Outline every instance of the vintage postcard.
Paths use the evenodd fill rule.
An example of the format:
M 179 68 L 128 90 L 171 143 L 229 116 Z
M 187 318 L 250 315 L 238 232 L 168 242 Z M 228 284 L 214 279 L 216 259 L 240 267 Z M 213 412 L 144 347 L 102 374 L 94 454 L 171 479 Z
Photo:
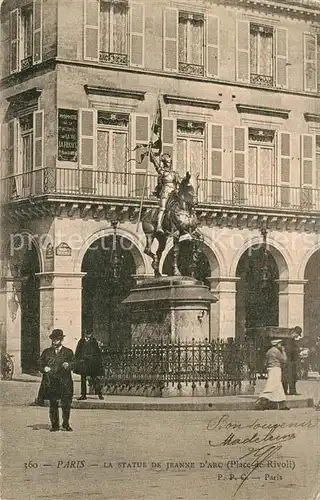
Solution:
M 284 500 L 320 500 L 320 0 L 1 0 L 1 150 L 0 337 L 1 359 L 1 500 Z

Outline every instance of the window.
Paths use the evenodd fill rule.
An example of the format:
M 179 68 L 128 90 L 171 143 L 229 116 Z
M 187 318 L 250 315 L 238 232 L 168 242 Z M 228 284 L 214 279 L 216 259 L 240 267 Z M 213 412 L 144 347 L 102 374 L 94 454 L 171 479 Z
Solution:
M 97 158 L 98 178 L 97 176 L 99 194 L 106 194 L 120 196 L 125 194 L 127 182 L 128 152 L 128 133 L 129 115 L 122 113 L 115 113 L 104 111 L 98 111 L 97 138 Z
M 32 66 L 33 30 L 33 11 L 32 6 L 29 6 L 21 10 L 21 70 L 25 69 Z
M 8 132 L 7 153 L 4 157 L 7 164 L 6 170 L 9 175 L 13 175 L 14 192 L 16 196 L 28 196 L 33 189 L 32 193 L 41 192 L 42 188 L 42 175 L 44 152 L 44 114 L 43 110 L 38 110 L 31 113 L 27 112 L 19 117 L 14 118 L 8 122 Z
M 311 92 L 317 92 L 317 47 L 318 43 L 317 36 L 313 34 L 309 33 L 305 33 L 304 36 L 304 90 Z
M 126 3 L 111 3 L 101 0 L 100 5 L 100 62 L 121 64 L 128 65 L 128 7 Z
M 20 119 L 20 127 L 21 143 L 21 147 L 22 173 L 27 175 L 22 175 L 22 187 L 26 187 L 30 185 L 30 175 L 28 175 L 33 169 L 33 114 L 29 114 Z
M 238 20 L 236 34 L 236 77 L 237 81 L 248 83 L 265 87 L 269 87 L 276 86 L 282 88 L 288 88 L 288 30 L 285 28 L 260 25 L 243 20 Z
M 127 0 L 85 0 L 84 5 L 84 60 L 106 63 L 107 64 L 128 65 L 140 67 L 144 67 L 144 44 L 145 22 L 145 8 L 144 3 L 130 2 L 130 8 Z
M 42 62 L 42 0 L 33 0 L 33 3 L 10 12 L 10 72 L 15 73 L 29 68 L 33 65 Z
M 163 36 L 163 49 L 164 53 L 163 64 L 163 70 L 184 73 L 189 75 L 200 76 L 206 75 L 215 78 L 219 77 L 219 18 L 211 15 L 204 15 L 201 13 L 193 13 L 182 11 L 172 7 L 164 9 Z
M 177 171 L 181 177 L 184 177 L 187 171 L 196 175 L 199 174 L 202 178 L 204 170 L 204 149 L 205 123 L 187 121 L 177 119 Z
M 249 170 L 248 175 L 250 183 L 266 185 L 273 185 L 276 183 L 275 174 L 275 155 L 274 142 L 275 134 L 273 130 L 249 128 Z
M 204 24 L 204 17 L 200 14 L 192 14 L 184 12 L 179 12 L 178 43 L 179 65 L 179 72 L 197 75 L 203 75 L 204 73 Z
M 273 85 L 273 57 L 274 35 L 273 27 L 263 26 L 250 23 L 250 81 L 251 83 L 269 87 Z

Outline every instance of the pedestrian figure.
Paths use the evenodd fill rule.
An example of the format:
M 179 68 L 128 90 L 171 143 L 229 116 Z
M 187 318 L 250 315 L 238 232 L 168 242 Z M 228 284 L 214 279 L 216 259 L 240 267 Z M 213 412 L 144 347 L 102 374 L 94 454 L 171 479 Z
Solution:
M 40 371 L 44 374 L 44 382 L 43 399 L 49 399 L 50 405 L 49 414 L 51 425 L 51 431 L 57 431 L 60 429 L 59 418 L 59 400 L 61 401 L 62 415 L 62 428 L 66 431 L 73 431 L 69 424 L 70 415 L 73 392 L 73 382 L 71 373 L 74 363 L 74 355 L 72 350 L 62 345 L 63 338 L 65 337 L 61 329 L 54 329 L 49 337 L 53 344 L 42 352 L 39 362 Z
M 287 359 L 286 353 L 281 339 L 272 339 L 270 342 L 272 347 L 266 352 L 267 370 L 267 374 L 268 376 L 265 387 L 256 403 L 256 409 L 271 409 L 290 410 L 286 404 L 286 399 L 282 384 L 281 376 L 282 366 L 286 361 Z
M 76 364 L 75 373 L 81 374 L 81 397 L 77 398 L 80 400 L 87 400 L 87 377 L 90 377 L 94 389 L 100 400 L 104 399 L 102 392 L 102 386 L 100 378 L 103 374 L 103 370 L 102 355 L 97 341 L 93 336 L 91 331 L 87 331 L 79 341 L 77 345 L 75 353 Z
M 300 350 L 299 346 L 298 341 L 302 333 L 302 329 L 298 326 L 295 326 L 292 330 L 289 338 L 284 341 L 284 345 L 287 356 L 287 361 L 283 367 L 282 376 L 282 382 L 285 394 L 294 395 L 299 395 L 296 389 L 296 385 L 298 378 L 300 358 Z

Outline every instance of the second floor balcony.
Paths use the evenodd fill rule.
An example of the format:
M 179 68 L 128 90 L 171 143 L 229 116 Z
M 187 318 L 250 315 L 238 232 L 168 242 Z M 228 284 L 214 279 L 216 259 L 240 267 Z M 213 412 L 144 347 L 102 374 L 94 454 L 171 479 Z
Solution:
M 138 205 L 143 194 L 146 206 L 156 204 L 157 200 L 153 193 L 157 183 L 157 176 L 150 174 L 138 173 L 115 172 L 87 169 L 45 168 L 17 175 L 13 175 L 0 179 L 1 203 L 9 205 L 20 200 L 35 198 L 56 198 L 102 200 L 116 200 Z M 286 213 L 313 213 L 320 212 L 320 190 L 301 187 L 296 187 L 248 183 L 237 181 L 225 181 L 213 179 L 199 179 L 198 192 L 198 203 L 199 207 L 215 209 L 232 208 L 242 210 L 265 210 Z

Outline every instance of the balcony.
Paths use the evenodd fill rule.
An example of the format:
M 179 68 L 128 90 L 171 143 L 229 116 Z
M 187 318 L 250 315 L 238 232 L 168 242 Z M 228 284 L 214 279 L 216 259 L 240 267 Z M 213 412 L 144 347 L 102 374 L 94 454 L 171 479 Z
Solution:
M 11 203 L 32 198 L 55 198 L 78 199 L 117 200 L 138 205 L 142 195 L 144 183 L 144 173 L 107 172 L 89 169 L 63 168 L 45 168 L 22 174 L 9 176 L 0 180 L 0 188 L 1 200 L 3 204 Z M 201 208 L 214 210 L 229 208 L 238 209 L 265 209 L 284 213 L 288 212 L 309 213 L 320 212 L 320 190 L 285 186 L 276 186 L 227 181 L 199 179 L 198 201 Z M 157 175 L 148 174 L 146 179 L 144 197 L 147 205 L 154 204 L 157 200 L 152 194 L 157 182 Z
M 100 62 L 105 63 L 111 64 L 128 65 L 128 54 L 110 52 L 106 52 L 100 51 L 100 56 L 99 58 Z
M 250 78 L 250 80 L 251 84 L 258 85 L 264 87 L 273 87 L 274 85 L 274 81 L 273 76 L 258 74 L 251 73 Z
M 179 62 L 179 73 L 183 73 L 189 75 L 199 76 L 203 76 L 204 74 L 204 67 L 203 65 L 199 65 L 183 62 Z

